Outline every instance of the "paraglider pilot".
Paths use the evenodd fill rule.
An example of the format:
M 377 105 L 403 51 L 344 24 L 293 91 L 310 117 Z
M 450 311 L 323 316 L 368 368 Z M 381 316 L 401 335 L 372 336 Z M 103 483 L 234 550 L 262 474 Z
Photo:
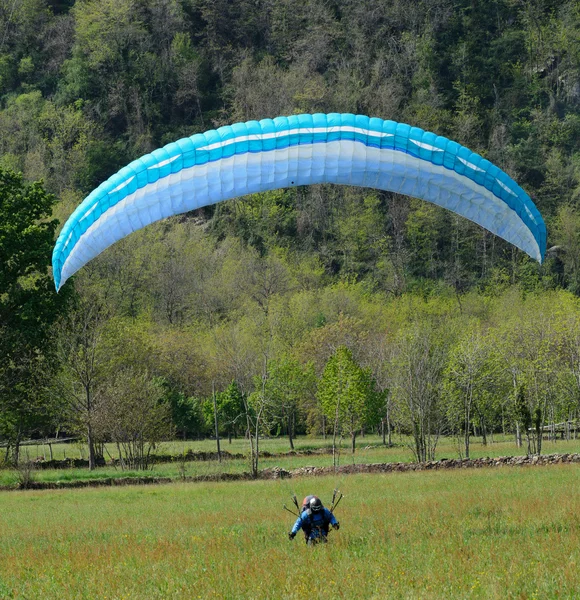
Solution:
M 339 528 L 339 523 L 331 511 L 324 507 L 320 499 L 316 496 L 306 497 L 302 507 L 302 512 L 296 521 L 289 535 L 289 539 L 292 541 L 301 528 L 305 535 L 306 543 L 310 545 L 322 542 L 326 543 L 330 525 L 337 531 Z

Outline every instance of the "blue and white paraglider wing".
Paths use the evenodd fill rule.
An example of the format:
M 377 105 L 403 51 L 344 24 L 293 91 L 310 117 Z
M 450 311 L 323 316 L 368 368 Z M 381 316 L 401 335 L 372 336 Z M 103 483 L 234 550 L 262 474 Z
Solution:
M 273 189 L 321 183 L 331 183 L 375 188 L 408 195 L 437 204 L 469 219 L 519 248 L 539 262 L 543 260 L 546 244 L 546 229 L 542 217 L 529 197 L 507 174 L 485 159 L 453 141 L 405 124 L 353 114 L 304 114 L 235 124 L 179 140 L 132 162 L 95 189 L 74 212 L 63 228 L 53 251 L 53 271 L 57 290 L 80 268 L 108 247 L 130 233 L 158 220 L 232 198 Z

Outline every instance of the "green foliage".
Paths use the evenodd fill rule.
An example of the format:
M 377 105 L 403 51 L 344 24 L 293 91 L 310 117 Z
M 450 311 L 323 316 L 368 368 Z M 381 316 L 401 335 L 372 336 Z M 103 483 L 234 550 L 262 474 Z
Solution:
M 451 348 L 448 356 L 444 379 L 445 393 L 445 402 L 450 426 L 452 430 L 463 434 L 466 459 L 469 458 L 471 429 L 476 422 L 486 440 L 487 431 L 492 431 L 497 424 L 493 421 L 496 408 L 493 400 L 503 392 L 500 385 L 501 378 L 496 364 L 493 359 L 493 339 L 482 334 L 480 323 L 469 323 L 467 330 L 461 334 L 455 345 Z
M 202 437 L 206 431 L 206 425 L 202 409 L 202 403 L 198 398 L 192 397 L 187 397 L 184 393 L 171 388 L 167 381 L 160 381 L 164 392 L 164 402 L 169 405 L 171 412 L 171 420 L 175 428 L 176 434 L 179 438 L 187 439 L 190 438 Z
M 271 405 L 267 408 L 271 414 L 270 422 L 283 427 L 289 438 L 291 448 L 293 449 L 293 439 L 297 432 L 297 424 L 300 418 L 300 413 L 306 408 L 307 402 L 312 396 L 316 385 L 316 380 L 312 363 L 302 366 L 298 360 L 285 355 L 283 355 L 268 364 L 268 376 L 265 386 L 266 392 L 271 400 Z
M 216 394 L 215 398 L 217 414 L 218 428 L 221 433 L 226 433 L 230 441 L 233 436 L 237 436 L 238 432 L 244 427 L 244 400 L 242 392 L 236 382 L 232 381 L 224 391 Z M 215 432 L 215 419 L 213 398 L 207 398 L 203 404 L 203 412 L 205 421 L 206 431 Z
M 122 469 L 145 470 L 149 467 L 149 456 L 155 445 L 172 436 L 171 407 L 164 399 L 164 391 L 159 381 L 153 380 L 147 372 L 130 367 L 118 370 L 111 376 L 104 388 L 99 405 L 95 428 L 107 433 L 111 440 L 119 450 Z
M 499 164 L 522 183 L 547 217 L 554 215 L 563 202 L 576 202 L 579 122 L 577 78 L 580 52 L 576 32 L 580 17 L 575 2 L 518 5 L 508 0 L 478 5 L 462 0 L 450 10 L 444 0 L 433 7 L 418 5 L 404 11 L 399 3 L 379 2 L 371 14 L 349 0 L 336 11 L 319 0 L 296 6 L 277 0 L 269 4 L 166 0 L 161 4 L 148 0 L 53 2 L 27 0 L 2 13 L 4 30 L 0 52 L 0 141 L 3 166 L 22 170 L 28 179 L 44 178 L 50 190 L 57 192 L 72 188 L 86 193 L 130 159 L 174 139 L 226 122 L 306 111 L 351 111 L 406 121 L 455 138 Z M 409 215 L 390 195 L 322 188 L 273 191 L 204 211 L 217 238 L 237 236 L 263 256 L 282 247 L 318 254 L 327 274 L 365 279 L 371 285 L 399 293 L 444 278 L 458 289 L 487 285 L 495 268 L 514 274 L 511 249 L 468 225 L 456 226 L 445 212 L 413 204 Z
M 380 420 L 380 410 L 384 404 L 384 395 L 376 391 L 376 384 L 369 369 L 362 369 L 353 358 L 352 352 L 347 348 L 341 345 L 327 363 L 318 385 L 317 394 L 323 410 L 329 421 L 333 423 L 335 435 L 344 430 L 350 434 L 352 442 L 352 452 L 355 452 L 355 439 L 358 432 L 365 427 L 370 427 Z
M 2 358 L 0 370 L 0 418 L 4 435 L 16 442 L 33 427 L 47 410 L 47 383 L 55 368 L 52 326 L 61 313 L 65 310 L 70 291 L 57 298 L 49 271 L 50 258 L 56 221 L 49 219 L 55 198 L 45 192 L 40 182 L 27 186 L 20 175 L 0 169 L 0 291 L 0 354 Z
M 352 353 L 353 411 L 340 410 L 341 431 L 357 432 L 377 423 L 372 414 L 374 377 L 389 394 L 389 424 L 419 437 L 418 457 L 434 452 L 439 431 L 512 431 L 518 423 L 513 391 L 522 384 L 538 443 L 537 424 L 578 418 L 577 304 L 559 288 L 580 295 L 580 225 L 577 208 L 580 186 L 580 13 L 577 2 L 515 2 L 509 0 L 414 3 L 376 1 L 371 9 L 364 2 L 181 0 L 62 1 L 24 0 L 0 6 L 0 168 L 23 172 L 23 180 L 3 175 L 0 308 L 3 357 L 26 356 L 30 363 L 4 361 L 2 386 L 28 410 L 24 431 L 54 432 L 79 397 L 79 379 L 70 370 L 84 355 L 80 335 L 91 330 L 79 303 L 69 315 L 74 330 L 56 332 L 61 349 L 69 342 L 69 362 L 52 381 L 50 324 L 59 312 L 69 288 L 55 296 L 47 271 L 55 228 L 52 215 L 65 218 L 89 192 L 127 162 L 167 142 L 231 122 L 308 111 L 346 111 L 408 122 L 464 143 L 514 176 L 537 204 L 548 223 L 548 257 L 541 267 L 486 231 L 434 205 L 385 192 L 326 185 L 277 190 L 230 201 L 148 227 L 107 250 L 74 278 L 81 297 L 105 308 L 95 365 L 95 403 L 117 369 L 163 378 L 174 425 L 182 436 L 196 436 L 213 429 L 205 401 L 216 387 L 221 434 L 240 434 L 257 416 L 256 407 L 264 409 L 256 435 L 267 433 L 328 432 L 333 420 L 314 390 L 332 356 L 344 345 Z M 39 194 L 22 183 L 42 178 L 60 200 L 37 207 Z M 5 432 L 18 432 L 21 413 L 1 409 Z M 228 400 L 232 380 L 245 401 L 253 394 L 254 406 Z M 402 382 L 409 370 L 425 383 L 419 393 Z M 480 361 L 471 343 L 479 330 L 486 360 Z M 464 416 L 466 392 L 473 390 L 470 418 Z M 70 429 L 79 432 L 78 419 L 68 418 Z

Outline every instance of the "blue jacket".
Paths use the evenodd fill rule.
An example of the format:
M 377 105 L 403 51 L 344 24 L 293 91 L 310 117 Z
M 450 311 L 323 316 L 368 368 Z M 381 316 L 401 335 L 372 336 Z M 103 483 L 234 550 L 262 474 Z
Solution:
M 326 508 L 322 508 L 322 510 L 315 512 L 310 511 L 310 509 L 305 510 L 296 521 L 291 532 L 295 534 L 302 528 L 309 539 L 316 539 L 322 536 L 326 536 L 328 532 L 328 527 L 337 523 L 337 521 L 333 514 Z

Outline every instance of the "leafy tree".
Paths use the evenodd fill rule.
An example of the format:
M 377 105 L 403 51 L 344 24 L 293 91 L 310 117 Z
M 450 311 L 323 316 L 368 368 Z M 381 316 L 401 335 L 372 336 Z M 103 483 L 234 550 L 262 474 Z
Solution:
M 4 433 L 13 451 L 12 460 L 17 463 L 20 443 L 23 436 L 29 433 L 47 400 L 43 392 L 58 365 L 54 357 L 53 324 L 66 309 L 70 291 L 57 296 L 49 271 L 51 253 L 57 221 L 49 219 L 56 198 L 45 192 L 41 183 L 25 184 L 21 175 L 0 169 L 0 357 L 0 412 Z
M 542 439 L 541 431 L 551 415 L 555 414 L 558 398 L 562 393 L 562 373 L 565 366 L 560 353 L 565 347 L 565 328 L 560 315 L 560 305 L 567 300 L 552 291 L 539 295 L 531 295 L 524 300 L 511 297 L 512 304 L 509 308 L 509 313 L 498 328 L 496 349 L 501 361 L 502 368 L 511 380 L 513 401 L 523 398 L 527 404 L 526 412 L 516 403 L 513 410 L 518 444 L 521 444 L 521 427 L 524 427 L 530 453 L 541 453 Z M 519 395 L 519 388 L 525 391 Z
M 377 392 L 374 381 L 369 369 L 362 369 L 353 358 L 352 353 L 348 348 L 340 346 L 327 363 L 319 383 L 318 390 L 319 400 L 327 417 L 333 421 L 333 460 L 336 467 L 338 460 L 336 449 L 336 436 L 345 430 L 351 435 L 351 452 L 355 453 L 355 443 L 357 434 L 363 427 L 372 425 L 380 420 L 380 410 L 384 402 L 383 395 Z
M 557 266 L 558 270 L 563 270 L 563 276 L 560 283 L 567 286 L 574 294 L 580 295 L 580 215 L 576 208 L 568 204 L 564 204 L 559 207 L 554 223 L 554 239 L 556 246 L 550 252 L 551 258 L 559 263 Z
M 283 356 L 270 362 L 269 367 L 268 379 L 266 383 L 266 390 L 272 400 L 271 412 L 273 413 L 272 420 L 282 424 L 287 432 L 290 448 L 294 449 L 293 439 L 295 435 L 297 421 L 301 403 L 308 394 L 314 383 L 315 378 L 312 363 L 304 367 L 295 359 Z
M 450 351 L 445 372 L 446 379 L 445 384 L 449 417 L 452 422 L 462 422 L 462 427 L 464 438 L 465 458 L 470 459 L 470 441 L 471 431 L 474 415 L 477 409 L 483 414 L 482 406 L 477 406 L 483 403 L 486 397 L 487 388 L 494 378 L 494 372 L 489 360 L 490 349 L 485 338 L 481 334 L 477 324 L 470 324 L 467 331 Z
M 340 219 L 337 228 L 337 238 L 338 246 L 342 252 L 342 266 L 341 271 L 346 274 L 363 276 L 368 272 L 376 277 L 381 259 L 385 257 L 389 242 L 385 229 L 385 216 L 381 210 L 380 199 L 377 194 L 369 194 L 363 197 L 356 193 L 355 200 L 347 206 L 347 215 Z
M 237 435 L 238 429 L 244 414 L 244 400 L 242 392 L 236 381 L 232 381 L 224 391 L 215 395 L 217 415 L 218 429 L 227 433 L 229 443 L 231 443 L 233 435 Z M 209 398 L 204 403 L 203 407 L 207 430 L 213 431 L 215 417 L 213 399 Z
M 389 389 L 392 384 L 392 374 L 391 363 L 393 355 L 393 341 L 385 332 L 379 330 L 374 335 L 370 335 L 362 344 L 363 360 L 363 364 L 368 365 L 372 372 L 376 382 L 376 387 L 383 395 L 384 401 L 381 411 L 380 429 L 382 435 L 383 445 L 392 446 L 393 401 L 393 397 Z
M 185 440 L 192 437 L 199 437 L 205 434 L 206 430 L 206 424 L 202 412 L 202 403 L 197 397 L 188 397 L 184 393 L 172 388 L 166 380 L 160 379 L 156 382 L 161 385 L 164 392 L 164 402 L 170 407 L 171 413 L 171 418 L 176 434 Z

